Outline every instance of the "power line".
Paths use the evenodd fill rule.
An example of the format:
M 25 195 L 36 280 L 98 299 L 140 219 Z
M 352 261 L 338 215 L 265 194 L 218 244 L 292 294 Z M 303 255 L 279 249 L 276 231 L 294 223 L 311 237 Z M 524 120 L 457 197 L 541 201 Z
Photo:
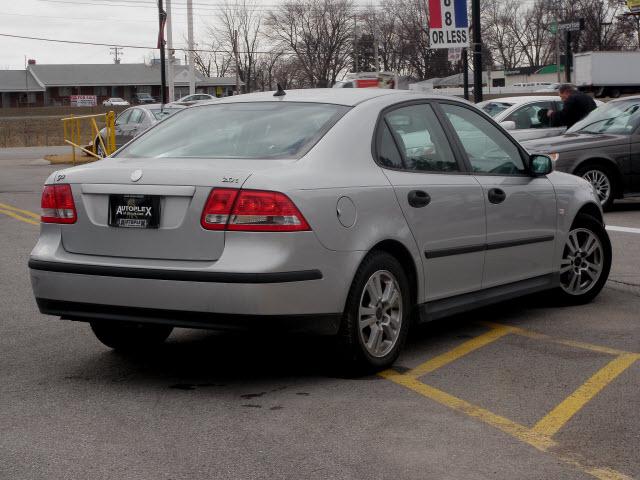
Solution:
M 125 48 L 152 50 L 156 50 L 158 46 L 125 45 L 126 44 L 104 43 L 66 40 L 46 38 L 0 33 L 0 37 L 4 37 L 15 38 L 48 42 L 83 45 Z M 227 50 L 219 49 L 192 49 L 177 47 L 173 47 L 173 50 L 178 50 L 186 52 L 191 51 L 205 53 L 232 53 Z M 247 54 L 267 54 L 274 53 L 274 51 L 254 51 L 250 52 L 246 51 L 238 51 L 238 53 Z M 277 50 L 283 54 L 294 54 L 294 52 Z

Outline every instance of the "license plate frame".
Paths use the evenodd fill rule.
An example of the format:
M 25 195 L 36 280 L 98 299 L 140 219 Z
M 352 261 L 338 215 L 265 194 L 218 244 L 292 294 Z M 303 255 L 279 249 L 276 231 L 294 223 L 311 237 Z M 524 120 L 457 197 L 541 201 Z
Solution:
M 117 228 L 158 229 L 160 221 L 160 196 L 137 194 L 109 194 L 109 226 Z

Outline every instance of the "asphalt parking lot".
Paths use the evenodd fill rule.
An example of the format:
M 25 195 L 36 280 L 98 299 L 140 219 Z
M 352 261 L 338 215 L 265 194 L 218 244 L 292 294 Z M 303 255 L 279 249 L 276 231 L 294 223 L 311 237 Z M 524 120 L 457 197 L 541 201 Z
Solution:
M 439 321 L 415 330 L 394 369 L 370 377 L 344 379 L 329 368 L 330 342 L 311 338 L 260 338 L 177 329 L 161 349 L 140 357 L 112 353 L 95 339 L 87 326 L 40 315 L 33 300 L 26 267 L 29 253 L 36 240 L 41 184 L 56 168 L 39 160 L 42 153 L 34 149 L 4 149 L 0 155 L 0 479 L 330 479 L 640 479 L 640 226 L 640 201 L 626 200 L 605 216 L 614 248 L 612 275 L 601 295 L 590 305 L 560 309 L 537 296 Z

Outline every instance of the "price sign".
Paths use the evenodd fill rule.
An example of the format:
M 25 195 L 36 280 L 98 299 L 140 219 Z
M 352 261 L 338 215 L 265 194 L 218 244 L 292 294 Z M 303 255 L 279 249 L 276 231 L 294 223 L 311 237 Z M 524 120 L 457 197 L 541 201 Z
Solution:
M 429 0 L 429 28 L 430 48 L 436 49 L 447 48 L 460 48 L 469 46 L 469 34 L 467 8 L 467 0 Z

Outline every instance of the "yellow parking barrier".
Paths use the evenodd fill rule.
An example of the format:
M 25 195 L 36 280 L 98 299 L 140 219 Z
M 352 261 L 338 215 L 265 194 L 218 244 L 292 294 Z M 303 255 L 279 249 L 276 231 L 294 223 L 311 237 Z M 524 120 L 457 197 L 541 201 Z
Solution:
M 97 152 L 96 143 L 95 138 L 107 156 L 116 151 L 115 136 L 115 112 L 111 111 L 105 114 L 101 114 L 77 116 L 72 115 L 61 119 L 63 123 L 64 141 L 72 146 L 72 161 L 75 166 L 76 160 L 76 148 L 77 148 L 89 155 L 99 159 L 102 158 Z M 90 144 L 83 141 L 83 123 L 88 122 L 90 129 Z M 100 134 L 100 128 L 98 128 L 97 119 L 104 120 L 106 131 L 106 142 Z

